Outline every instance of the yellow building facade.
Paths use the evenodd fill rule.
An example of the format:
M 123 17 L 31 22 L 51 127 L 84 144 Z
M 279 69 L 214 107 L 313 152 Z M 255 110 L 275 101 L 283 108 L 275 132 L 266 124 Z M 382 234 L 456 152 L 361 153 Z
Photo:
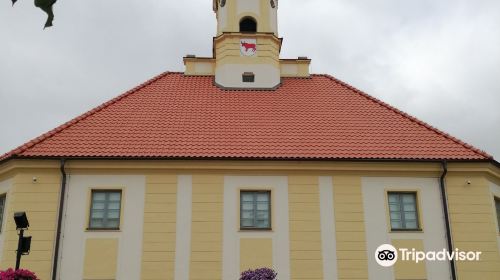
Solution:
M 445 227 L 439 189 L 439 179 L 443 172 L 440 163 L 385 163 L 263 162 L 200 161 L 178 162 L 131 162 L 122 161 L 94 162 L 73 160 L 66 163 L 65 170 L 68 181 L 58 266 L 57 279 L 238 279 L 239 273 L 250 268 L 270 267 L 275 269 L 281 279 L 451 279 L 449 263 L 427 261 L 419 264 L 401 262 L 389 269 L 377 266 L 373 254 L 377 246 L 387 243 L 402 247 L 437 251 L 446 248 Z M 2 165 L 0 189 L 7 196 L 1 237 L 2 243 L 1 268 L 14 266 L 17 236 L 12 216 L 15 211 L 27 211 L 31 224 L 29 234 L 33 236 L 32 252 L 23 258 L 22 266 L 34 270 L 43 279 L 50 279 L 54 261 L 54 246 L 61 181 L 60 163 L 56 161 L 14 160 Z M 498 279 L 500 272 L 500 238 L 494 201 L 500 194 L 500 169 L 490 164 L 456 164 L 449 164 L 446 179 L 453 244 L 458 249 L 483 252 L 481 260 L 476 262 L 456 262 L 458 279 Z M 386 200 L 387 191 L 417 192 L 422 230 L 412 232 L 391 231 Z M 239 198 L 241 191 L 271 191 L 272 218 L 271 229 L 263 231 L 240 229 Z M 120 227 L 110 231 L 88 229 L 91 191 L 104 190 L 118 190 L 122 192 Z
M 310 59 L 280 59 L 282 40 L 278 34 L 277 0 L 218 0 L 213 3 L 218 24 L 213 57 L 201 58 L 190 54 L 184 58 L 185 72 L 164 74 L 9 153 L 0 158 L 0 270 L 15 266 L 18 235 L 13 218 L 15 212 L 26 212 L 31 224 L 26 234 L 32 236 L 31 253 L 22 257 L 21 267 L 35 271 L 41 280 L 236 280 L 244 270 L 266 267 L 274 269 L 280 280 L 478 280 L 500 280 L 500 164 L 491 157 L 331 77 L 309 74 Z M 404 260 L 401 249 L 422 252 L 458 251 L 480 253 L 479 260 Z M 401 253 L 396 263 L 387 267 L 379 264 L 379 245 L 390 244 Z

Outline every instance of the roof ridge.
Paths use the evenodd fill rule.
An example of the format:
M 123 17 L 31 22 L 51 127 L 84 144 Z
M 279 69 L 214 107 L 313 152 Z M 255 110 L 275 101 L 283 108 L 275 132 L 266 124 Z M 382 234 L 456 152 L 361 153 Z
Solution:
M 393 106 L 377 98 L 370 95 L 359 89 L 328 74 L 314 74 L 314 75 L 326 77 L 339 84 L 349 89 L 370 100 L 379 104 L 387 109 L 392 111 L 410 120 L 439 135 L 460 145 L 488 159 L 495 159 L 486 152 L 471 145 L 431 125 L 405 112 L 400 110 Z
M 166 71 L 121 94 L 113 99 L 109 100 L 94 108 L 51 130 L 47 132 L 0 156 L 0 162 L 17 155 L 22 153 L 40 143 L 52 137 L 62 131 L 87 118 L 116 103 L 126 97 L 132 94 L 162 78 L 170 74 L 181 74 L 174 72 Z

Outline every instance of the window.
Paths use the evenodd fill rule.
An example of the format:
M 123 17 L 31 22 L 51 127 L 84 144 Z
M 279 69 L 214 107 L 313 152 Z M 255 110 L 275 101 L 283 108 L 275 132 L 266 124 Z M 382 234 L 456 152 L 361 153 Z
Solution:
M 500 198 L 495 198 L 496 211 L 497 215 L 497 218 L 499 230 L 500 233 Z
M 122 193 L 120 190 L 116 191 L 109 191 L 94 190 L 92 193 L 90 214 L 89 223 L 89 229 L 103 229 L 107 230 L 112 229 L 119 229 L 120 223 L 121 199 Z
M 271 210 L 270 191 L 242 191 L 240 194 L 240 229 L 271 229 Z
M 254 19 L 250 17 L 245 17 L 247 18 L 243 18 L 240 23 L 240 32 L 243 33 L 253 33 L 257 32 L 257 23 Z
M 415 230 L 420 230 L 419 220 L 417 206 L 417 194 L 414 192 L 389 192 L 388 195 L 389 206 L 391 226 L 392 230 L 396 231 Z
M 247 83 L 251 83 L 255 82 L 255 77 L 254 73 L 250 72 L 244 72 L 242 76 L 243 82 Z
M 0 232 L 2 232 L 3 219 L 4 215 L 5 206 L 6 196 L 4 195 L 0 195 Z

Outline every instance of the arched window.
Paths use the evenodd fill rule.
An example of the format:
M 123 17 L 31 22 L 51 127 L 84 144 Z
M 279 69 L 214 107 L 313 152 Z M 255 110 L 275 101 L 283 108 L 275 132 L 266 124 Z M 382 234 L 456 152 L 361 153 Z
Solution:
M 256 20 L 250 17 L 244 17 L 240 22 L 240 32 L 257 32 L 257 24 Z

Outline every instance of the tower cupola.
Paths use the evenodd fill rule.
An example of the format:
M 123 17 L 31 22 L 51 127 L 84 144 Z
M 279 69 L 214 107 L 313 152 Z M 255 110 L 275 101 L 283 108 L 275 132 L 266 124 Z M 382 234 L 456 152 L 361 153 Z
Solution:
M 303 57 L 295 59 L 280 59 L 282 39 L 278 37 L 278 22 L 277 18 L 278 0 L 213 0 L 213 8 L 217 18 L 217 35 L 213 41 L 213 58 L 201 58 L 191 55 L 185 56 L 184 61 L 186 68 L 185 75 L 213 75 L 215 85 L 224 88 L 261 89 L 272 89 L 280 86 L 282 77 L 308 77 L 310 60 Z
M 257 27 L 254 32 L 265 33 L 274 33 L 275 36 L 278 36 L 277 12 L 278 7 L 277 0 L 214 0 L 214 10 L 217 16 L 217 20 L 218 26 L 217 31 L 219 35 L 225 32 L 242 32 L 242 23 L 249 23 L 253 21 Z

